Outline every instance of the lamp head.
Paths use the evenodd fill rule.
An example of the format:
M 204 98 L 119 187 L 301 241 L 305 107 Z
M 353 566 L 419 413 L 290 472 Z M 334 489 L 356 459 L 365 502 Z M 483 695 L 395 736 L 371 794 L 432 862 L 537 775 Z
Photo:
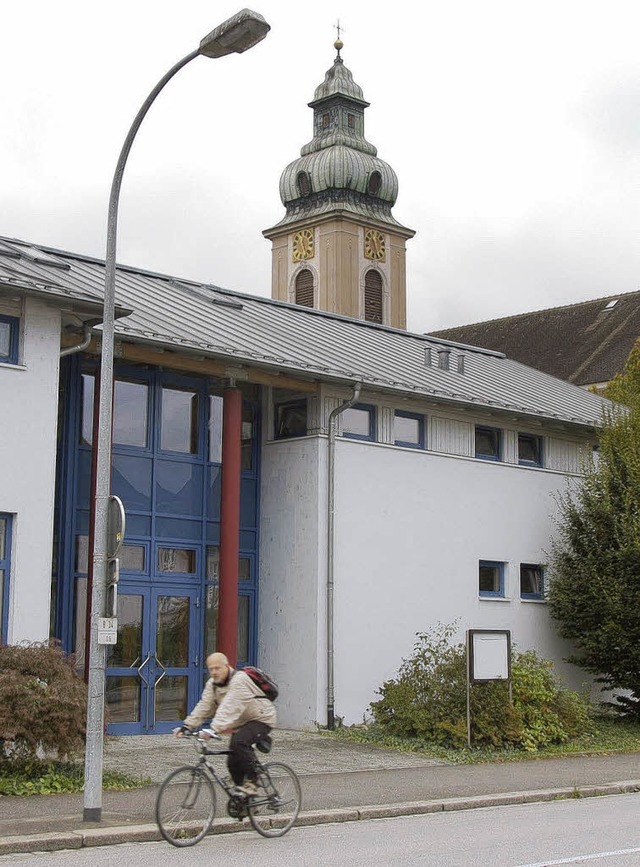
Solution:
M 217 58 L 233 53 L 242 53 L 264 39 L 271 27 L 261 15 L 249 9 L 245 8 L 228 19 L 217 27 L 202 39 L 199 48 L 199 53 L 208 57 Z

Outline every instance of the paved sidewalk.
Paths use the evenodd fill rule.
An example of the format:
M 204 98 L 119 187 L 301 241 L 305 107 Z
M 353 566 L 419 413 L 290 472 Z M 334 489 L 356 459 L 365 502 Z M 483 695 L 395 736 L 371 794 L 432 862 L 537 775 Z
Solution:
M 466 766 L 454 766 L 422 756 L 350 743 L 316 732 L 277 731 L 274 735 L 274 748 L 268 758 L 288 762 L 301 778 L 303 801 L 298 825 L 461 809 L 569 797 L 640 791 L 640 753 L 606 756 L 578 757 Z M 160 839 L 153 817 L 157 785 L 170 769 L 196 759 L 193 744 L 166 735 L 106 739 L 104 767 L 123 770 L 132 775 L 151 778 L 153 784 L 131 792 L 103 792 L 103 814 L 101 823 L 83 823 L 83 795 L 56 795 L 21 797 L 0 796 L 0 855 Z M 248 825 L 226 818 L 220 797 L 214 832 L 244 830 Z

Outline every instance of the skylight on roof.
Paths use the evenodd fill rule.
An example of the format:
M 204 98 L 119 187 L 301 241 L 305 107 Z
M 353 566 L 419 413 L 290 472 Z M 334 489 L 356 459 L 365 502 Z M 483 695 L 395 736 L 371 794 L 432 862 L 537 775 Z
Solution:
M 608 302 L 604 309 L 605 311 L 608 310 L 612 309 L 615 307 L 619 300 L 620 299 L 616 298 Z

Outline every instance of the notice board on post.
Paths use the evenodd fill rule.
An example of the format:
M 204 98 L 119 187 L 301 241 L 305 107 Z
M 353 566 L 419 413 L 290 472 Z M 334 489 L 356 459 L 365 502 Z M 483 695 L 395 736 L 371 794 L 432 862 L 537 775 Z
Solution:
M 511 635 L 510 630 L 499 630 L 469 629 L 467 635 L 468 649 L 469 678 L 472 683 L 496 680 L 510 680 L 511 674 Z
M 467 737 L 469 748 L 472 742 L 471 721 L 471 709 L 470 692 L 472 684 L 493 681 L 507 681 L 509 689 L 509 698 L 511 702 L 511 630 L 468 629 L 467 634 Z

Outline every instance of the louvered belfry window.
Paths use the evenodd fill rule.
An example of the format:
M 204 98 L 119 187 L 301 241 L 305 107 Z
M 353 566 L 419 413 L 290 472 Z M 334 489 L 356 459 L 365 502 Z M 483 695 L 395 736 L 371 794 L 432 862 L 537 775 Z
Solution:
M 383 321 L 382 280 L 381 276 L 376 270 L 370 269 L 365 276 L 364 299 L 364 319 L 368 321 L 381 324 Z
M 302 306 L 314 307 L 313 274 L 309 269 L 304 269 L 299 272 L 296 278 L 295 285 L 295 303 Z

